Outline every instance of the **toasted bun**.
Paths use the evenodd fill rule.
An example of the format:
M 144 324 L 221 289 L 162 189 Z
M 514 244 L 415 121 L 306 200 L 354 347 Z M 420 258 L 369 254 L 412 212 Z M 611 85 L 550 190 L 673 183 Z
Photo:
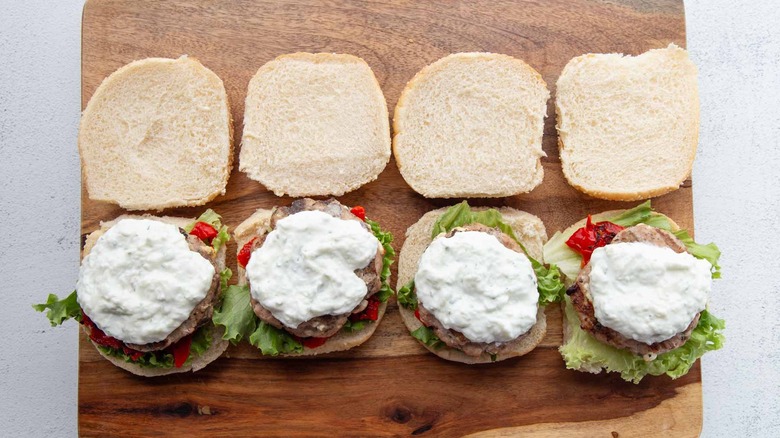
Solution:
M 150 368 L 127 362 L 120 358 L 109 356 L 98 350 L 101 355 L 115 365 L 132 373 L 140 376 L 151 377 L 200 370 L 213 361 L 220 357 L 229 345 L 228 341 L 223 340 L 224 328 L 213 326 L 211 332 L 212 338 L 209 348 L 201 355 L 193 359 L 190 364 L 179 368 Z M 150 219 L 172 224 L 182 228 L 193 222 L 194 219 L 175 217 L 157 217 L 149 215 L 122 215 L 111 221 L 101 223 L 101 227 L 87 236 L 82 253 L 82 258 L 87 256 L 99 238 L 112 226 L 122 219 Z M 221 270 L 225 268 L 226 245 L 223 245 L 217 253 L 217 269 Z
M 250 178 L 260 182 L 277 195 L 306 196 L 342 195 L 376 179 L 389 161 L 390 153 L 390 136 L 386 101 L 371 69 L 365 61 L 352 55 L 321 53 L 297 53 L 281 56 L 262 66 L 250 81 L 246 99 L 242 144 L 238 167 Z
M 302 356 L 309 356 L 340 351 L 348 350 L 365 342 L 372 336 L 382 319 L 387 307 L 387 302 L 380 304 L 377 320 L 358 332 L 348 333 L 341 331 L 329 339 L 321 346 L 314 348 L 305 347 L 302 353 L 295 353 L 280 355 L 285 357 Z M 273 210 L 267 209 L 259 209 L 234 229 L 234 236 L 239 250 L 256 234 L 263 234 L 270 229 L 270 220 Z M 247 285 L 246 272 L 241 266 L 237 264 L 238 274 L 238 285 Z
M 397 290 L 413 279 L 416 273 L 419 260 L 432 240 L 431 235 L 434 223 L 448 208 L 441 208 L 427 213 L 407 230 L 406 239 L 399 255 Z M 539 218 L 529 213 L 506 207 L 499 209 L 504 219 L 512 228 L 518 238 L 523 244 L 531 256 L 538 260 L 542 261 L 542 248 L 547 239 L 546 231 L 542 222 Z M 537 315 L 537 322 L 530 330 L 524 341 L 514 350 L 497 355 L 496 361 L 523 355 L 531 351 L 539 344 L 546 333 L 546 318 L 543 306 L 539 308 Z M 444 359 L 470 364 L 494 362 L 488 354 L 477 357 L 469 356 L 459 350 L 444 346 L 438 349 L 433 349 L 423 344 L 429 351 Z M 413 311 L 399 305 L 398 308 L 403 320 L 410 332 L 415 330 L 422 326 L 415 316 Z M 473 208 L 478 211 L 486 208 Z
M 697 146 L 699 125 L 699 103 L 697 87 L 697 69 L 684 50 L 671 43 L 667 48 L 652 50 L 635 57 L 616 54 L 587 54 L 572 59 L 565 67 L 557 82 L 556 105 L 560 155 L 564 174 L 569 183 L 580 191 L 598 198 L 626 201 L 637 200 L 660 195 L 677 189 L 690 174 Z
M 486 53 L 459 53 L 445 57 L 422 69 L 405 87 L 395 109 L 393 150 L 401 175 L 415 191 L 428 198 L 479 197 L 503 197 L 528 192 L 540 184 L 544 176 L 541 163 L 543 126 L 549 92 L 540 74 L 523 61 L 506 55 Z
M 84 178 L 90 199 L 115 203 L 128 210 L 159 210 L 170 207 L 203 205 L 219 194 L 224 194 L 232 162 L 232 125 L 226 93 L 223 83 L 216 75 L 193 58 L 183 56 L 177 59 L 151 58 L 133 62 L 119 69 L 104 80 L 94 93 L 82 115 L 78 140 Z

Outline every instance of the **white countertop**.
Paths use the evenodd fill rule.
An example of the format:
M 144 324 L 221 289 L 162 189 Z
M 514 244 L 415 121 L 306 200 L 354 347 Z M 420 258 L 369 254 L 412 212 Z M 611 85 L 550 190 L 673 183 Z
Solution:
M 780 238 L 775 230 L 780 214 L 780 3 L 774 1 L 686 0 L 688 49 L 700 72 L 701 124 L 699 151 L 693 171 L 696 240 L 717 242 L 722 251 L 723 279 L 715 283 L 710 309 L 728 322 L 726 348 L 703 358 L 704 404 L 704 436 L 780 436 L 780 285 L 771 277 L 780 265 Z M 0 0 L 0 157 L 0 222 L 6 229 L 0 267 L 5 300 L 0 341 L 0 428 L 5 436 L 75 436 L 77 417 L 77 330 L 75 325 L 53 328 L 29 307 L 50 292 L 61 294 L 73 289 L 77 278 L 80 212 L 79 162 L 75 145 L 80 107 L 80 23 L 83 0 Z

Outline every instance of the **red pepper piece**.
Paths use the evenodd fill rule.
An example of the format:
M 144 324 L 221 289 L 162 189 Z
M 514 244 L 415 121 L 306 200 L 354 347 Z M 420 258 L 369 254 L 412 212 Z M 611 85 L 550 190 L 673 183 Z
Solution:
M 364 221 L 366 220 L 366 215 L 365 208 L 361 206 L 354 206 L 350 211 L 352 214 Z
M 595 224 L 596 247 L 604 246 L 612 242 L 617 233 L 618 233 L 624 229 L 622 226 L 606 221 Z
M 123 348 L 123 352 L 130 357 L 132 361 L 136 361 L 146 353 L 142 352 L 132 349 L 128 347 L 124 346 Z
M 625 228 L 617 224 L 606 221 L 599 222 L 594 224 L 589 214 L 585 226 L 576 230 L 566 242 L 568 246 L 583 256 L 582 266 L 585 266 L 589 261 L 593 252 L 596 248 L 605 246 L 613 240 L 616 234 Z
M 422 322 L 419 311 L 419 308 L 416 308 L 414 314 L 415 318 L 421 322 L 422 324 L 423 320 Z
M 249 261 L 251 256 L 252 245 L 256 239 L 256 236 L 246 243 L 240 250 L 237 255 L 237 261 L 239 265 L 245 268 Z
M 306 338 L 300 338 L 299 340 L 305 347 L 310 348 L 316 348 L 324 344 L 329 338 L 315 337 L 308 337 Z
M 189 233 L 190 235 L 194 235 L 204 242 L 210 244 L 212 239 L 216 237 L 218 233 L 216 229 L 211 225 L 207 223 L 203 222 L 197 222 Z
M 178 368 L 182 367 L 190 355 L 191 346 L 192 340 L 192 334 L 183 338 L 176 343 L 170 347 L 174 358 L 174 366 Z
M 583 267 L 589 259 L 592 252 L 595 241 L 595 233 L 593 233 L 592 217 L 589 214 L 585 226 L 575 231 L 566 242 L 569 247 L 583 256 Z
M 92 341 L 99 345 L 112 348 L 119 350 L 120 349 L 131 358 L 131 360 L 136 361 L 146 353 L 144 353 L 130 348 L 117 339 L 107 335 L 95 325 L 87 315 L 83 314 L 82 317 L 82 323 L 90 329 L 90 333 L 89 336 Z
M 378 318 L 378 313 L 380 305 L 381 304 L 379 300 L 371 296 L 368 301 L 366 308 L 360 313 L 354 314 L 349 317 L 350 321 L 354 321 L 367 320 L 376 321 Z
M 123 343 L 117 339 L 109 336 L 96 326 L 86 314 L 82 314 L 82 323 L 89 328 L 89 336 L 92 341 L 99 345 L 116 349 L 120 349 L 123 347 Z
M 298 342 L 299 342 L 304 346 L 308 348 L 316 348 L 324 344 L 330 337 L 307 337 L 303 338 L 295 335 L 290 335 Z

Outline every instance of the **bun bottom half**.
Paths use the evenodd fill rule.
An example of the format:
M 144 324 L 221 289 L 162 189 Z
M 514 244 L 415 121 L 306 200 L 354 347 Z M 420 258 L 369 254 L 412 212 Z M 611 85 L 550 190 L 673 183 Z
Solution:
M 405 242 L 399 254 L 397 290 L 413 279 L 416 273 L 419 260 L 432 240 L 431 234 L 434 224 L 448 208 L 441 208 L 427 213 L 407 230 Z M 512 350 L 496 355 L 495 359 L 484 353 L 480 356 L 470 356 L 457 349 L 446 346 L 436 349 L 420 343 L 432 353 L 444 359 L 469 364 L 490 363 L 524 355 L 533 350 L 542 340 L 546 334 L 547 327 L 544 307 L 539 307 L 537 313 L 537 322 L 527 333 L 525 339 Z M 498 209 L 505 222 L 509 224 L 517 236 L 532 257 L 541 260 L 543 244 L 547 239 L 544 226 L 539 218 L 529 213 L 506 207 Z M 399 304 L 399 312 L 410 333 L 419 328 L 423 325 L 414 315 L 413 311 Z M 487 209 L 478 207 L 471 210 L 480 211 Z

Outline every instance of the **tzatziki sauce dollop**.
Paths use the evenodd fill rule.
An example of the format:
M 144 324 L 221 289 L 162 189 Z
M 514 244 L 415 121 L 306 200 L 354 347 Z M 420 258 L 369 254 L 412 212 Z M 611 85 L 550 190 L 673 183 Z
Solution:
M 441 236 L 433 240 L 421 257 L 414 280 L 418 299 L 441 323 L 446 328 L 460 332 L 473 342 L 494 343 L 503 343 L 511 341 L 530 330 L 536 322 L 538 299 L 537 280 L 531 264 L 527 257 L 504 246 L 495 236 L 480 231 L 460 231 L 449 237 Z
M 144 344 L 162 341 L 188 318 L 193 309 L 204 299 L 210 289 L 215 272 L 214 266 L 200 254 L 190 250 L 185 237 L 175 225 L 147 219 L 122 219 L 101 235 L 81 264 L 77 286 L 77 299 L 84 312 L 105 333 L 126 343 Z
M 252 297 L 256 300 L 286 327 L 296 328 L 302 323 L 318 316 L 346 314 L 352 311 L 364 298 L 367 292 L 366 283 L 353 272 L 366 266 L 376 257 L 380 243 L 359 221 L 339 219 L 320 211 L 303 211 L 278 220 L 274 230 L 270 231 L 262 245 L 252 252 L 246 271 Z
M 669 339 L 688 328 L 697 313 L 705 309 L 712 284 L 710 263 L 705 260 L 698 259 L 686 252 L 678 253 L 667 247 L 662 247 L 642 242 L 624 242 L 610 244 L 594 250 L 590 262 L 591 270 L 588 290 L 592 299 L 595 315 L 599 323 L 627 337 L 646 344 L 652 344 Z

